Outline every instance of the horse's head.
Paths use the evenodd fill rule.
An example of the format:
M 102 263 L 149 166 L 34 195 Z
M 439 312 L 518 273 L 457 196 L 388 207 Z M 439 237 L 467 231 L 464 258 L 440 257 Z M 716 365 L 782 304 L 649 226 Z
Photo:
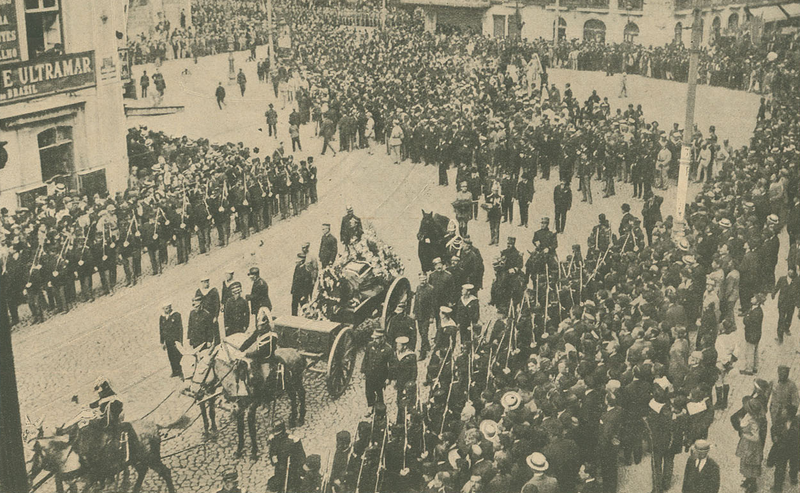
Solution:
M 70 473 L 78 470 L 81 465 L 79 455 L 75 451 L 71 445 L 70 437 L 66 436 L 55 436 L 51 437 L 41 437 L 33 439 L 30 443 L 31 458 L 27 461 L 30 465 L 28 476 L 32 481 L 40 472 L 45 471 L 62 474 Z
M 182 355 L 181 362 L 181 366 L 184 379 L 191 391 L 197 393 L 202 390 L 206 390 L 215 383 L 216 377 L 214 366 L 214 359 L 216 355 L 216 348 L 209 348 L 204 344 L 196 349 L 187 348 L 179 344 L 177 346 Z
M 433 237 L 437 228 L 436 224 L 433 217 L 433 212 L 425 212 L 423 208 L 422 213 L 422 217 L 419 228 L 417 236 L 418 241 L 423 241 L 427 238 Z

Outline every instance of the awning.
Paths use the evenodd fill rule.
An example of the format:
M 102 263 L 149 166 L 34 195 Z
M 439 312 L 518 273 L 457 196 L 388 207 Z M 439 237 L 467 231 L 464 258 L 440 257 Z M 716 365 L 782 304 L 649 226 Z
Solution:
M 754 17 L 761 17 L 764 23 L 767 23 L 785 20 L 789 17 L 776 5 L 772 5 L 770 6 L 751 8 L 748 9 Z
M 788 4 L 784 4 L 780 7 L 788 14 L 790 18 L 800 17 L 800 3 L 792 3 Z

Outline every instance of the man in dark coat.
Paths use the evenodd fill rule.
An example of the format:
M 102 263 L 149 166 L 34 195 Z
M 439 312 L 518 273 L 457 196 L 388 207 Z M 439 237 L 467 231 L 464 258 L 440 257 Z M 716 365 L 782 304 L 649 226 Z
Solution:
M 306 252 L 301 252 L 297 254 L 298 259 L 294 271 L 291 289 L 292 298 L 291 309 L 292 316 L 297 316 L 299 307 L 308 301 L 313 291 L 315 279 L 310 264 L 306 261 L 307 257 Z
M 406 336 L 401 336 L 396 339 L 396 363 L 392 374 L 395 380 L 398 408 L 396 422 L 403 422 L 405 415 L 405 407 L 401 403 L 413 402 L 413 396 L 410 389 L 417 383 L 417 360 L 413 351 L 410 347 L 410 341 Z
M 600 422 L 600 437 L 598 445 L 598 453 L 601 457 L 600 461 L 601 473 L 603 481 L 603 488 L 605 493 L 616 493 L 618 482 L 618 470 L 619 438 L 624 421 L 623 410 L 617 406 L 617 397 L 612 393 L 608 393 L 606 397 L 607 410 L 602 416 Z
M 520 226 L 528 227 L 529 206 L 532 201 L 534 193 L 534 187 L 532 182 L 528 178 L 527 174 L 523 173 L 516 187 L 516 197 L 519 205 L 520 217 Z
M 242 290 L 240 282 L 233 282 L 230 286 L 231 293 L 225 303 L 224 318 L 224 323 L 226 336 L 238 333 L 246 332 L 249 325 L 250 317 L 250 310 L 247 302 L 241 295 Z
M 692 447 L 690 456 L 687 460 L 685 469 L 682 489 L 682 493 L 718 493 L 720 486 L 720 474 L 719 467 L 715 461 L 708 457 L 710 447 L 710 443 L 706 440 L 701 439 L 696 441 Z
M 784 335 L 791 335 L 790 330 L 794 313 L 796 308 L 800 307 L 800 280 L 798 277 L 796 266 L 790 266 L 786 276 L 783 276 L 778 280 L 772 293 L 773 300 L 778 294 L 778 315 L 777 336 L 779 343 L 783 342 Z
M 348 206 L 346 215 L 342 218 L 340 230 L 340 239 L 345 246 L 349 245 L 354 242 L 359 242 L 363 233 L 363 227 L 360 218 L 354 215 L 353 207 Z
M 562 429 L 560 427 L 555 431 L 557 435 L 551 438 L 547 446 L 542 449 L 542 452 L 548 460 L 550 464 L 549 473 L 553 475 L 557 480 L 559 490 L 565 492 L 573 492 L 579 480 L 578 474 L 581 466 L 581 452 L 576 443 L 571 439 L 565 437 Z
M 192 348 L 196 348 L 205 343 L 212 345 L 216 339 L 212 317 L 202 306 L 203 297 L 197 293 L 193 300 L 193 309 L 190 314 L 188 322 L 187 332 L 187 336 L 189 343 Z
M 251 313 L 257 316 L 259 309 L 263 306 L 272 311 L 272 305 L 269 296 L 269 289 L 267 283 L 260 276 L 260 271 L 258 267 L 251 267 L 248 273 L 248 276 L 253 283 L 251 292 L 247 297 L 251 307 Z
M 555 211 L 555 221 L 556 233 L 563 233 L 566 225 L 567 213 L 571 208 L 572 202 L 572 193 L 568 179 L 561 183 L 554 188 L 553 196 Z
M 766 296 L 761 293 L 757 293 L 753 298 L 753 306 L 743 317 L 744 330 L 746 347 L 745 350 L 745 368 L 739 372 L 750 376 L 757 373 L 758 365 L 758 348 L 762 334 L 763 312 L 761 306 L 764 302 Z
M 201 280 L 201 286 L 197 289 L 196 294 L 202 297 L 202 308 L 211 316 L 213 328 L 215 335 L 215 343 L 219 342 L 219 322 L 218 320 L 221 307 L 221 299 L 218 290 L 210 287 L 210 278 L 205 278 Z
M 181 355 L 180 351 L 176 348 L 176 343 L 183 341 L 183 330 L 182 321 L 180 313 L 173 311 L 171 303 L 165 303 L 163 307 L 163 312 L 159 320 L 160 341 L 163 349 L 165 349 L 170 363 L 173 377 L 182 377 L 182 370 L 180 365 Z
M 667 401 L 667 391 L 655 384 L 653 399 L 649 402 L 645 419 L 651 439 L 654 466 L 653 481 L 655 491 L 667 491 L 671 483 L 672 463 L 674 456 L 670 450 L 673 423 L 671 407 Z
M 541 221 L 541 228 L 534 233 L 533 239 L 533 243 L 539 243 L 538 249 L 544 253 L 553 255 L 558 245 L 558 240 L 556 234 L 549 230 L 550 219 L 547 217 L 543 217 Z
M 409 339 L 409 347 L 413 352 L 416 348 L 417 336 L 415 322 L 410 316 L 406 314 L 406 306 L 405 302 L 400 302 L 395 308 L 394 313 L 389 317 L 386 328 L 386 333 L 387 343 L 394 348 L 397 338 L 404 336 Z
M 640 463 L 642 456 L 642 443 L 644 432 L 644 423 L 643 418 L 647 415 L 648 405 L 651 399 L 652 373 L 649 364 L 639 364 L 633 368 L 634 380 L 621 389 L 620 400 L 624 413 L 624 422 L 622 435 L 624 459 L 628 464 L 632 459 L 636 464 Z M 629 359 L 631 353 L 629 350 Z
M 430 349 L 429 328 L 431 320 L 435 317 L 436 305 L 435 294 L 433 286 L 429 282 L 425 273 L 420 273 L 419 277 L 420 283 L 417 288 L 413 304 L 414 310 L 414 317 L 420 341 L 420 349 L 419 360 L 425 360 Z
M 649 192 L 644 194 L 647 198 L 642 210 L 643 225 L 647 235 L 648 245 L 652 245 L 652 233 L 654 228 L 657 223 L 662 221 L 662 216 L 660 208 L 664 198 Z
M 375 404 L 384 402 L 383 397 L 383 392 L 387 382 L 390 377 L 390 369 L 394 355 L 392 348 L 386 341 L 383 330 L 379 329 L 372 333 L 372 339 L 366 348 L 364 358 L 362 361 L 361 371 L 365 376 L 365 385 L 366 399 L 371 413 Z
M 323 232 L 320 243 L 319 252 L 319 257 L 321 268 L 325 268 L 332 264 L 336 259 L 338 252 L 338 240 L 330 233 L 330 224 L 326 223 L 322 225 L 323 227 Z

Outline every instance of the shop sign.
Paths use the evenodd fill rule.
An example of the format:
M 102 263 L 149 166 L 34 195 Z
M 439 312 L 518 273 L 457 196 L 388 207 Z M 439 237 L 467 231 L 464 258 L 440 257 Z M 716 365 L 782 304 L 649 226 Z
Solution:
M 16 18 L 16 0 L 0 0 L 0 64 L 6 62 L 19 60 L 19 37 L 18 26 Z
M 96 85 L 96 70 L 93 50 L 88 52 L 41 57 L 32 60 L 0 66 L 0 104 L 5 104 L 13 102 L 38 97 L 45 95 L 90 87 Z

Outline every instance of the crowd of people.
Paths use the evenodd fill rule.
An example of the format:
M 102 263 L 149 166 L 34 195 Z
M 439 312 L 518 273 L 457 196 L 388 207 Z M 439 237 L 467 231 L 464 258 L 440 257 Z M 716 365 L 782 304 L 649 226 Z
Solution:
M 341 150 L 383 142 L 397 163 L 407 159 L 439 166 L 440 185 L 448 186 L 448 167 L 458 167 L 456 213 L 459 229 L 448 233 L 447 251 L 421 277 L 412 315 L 402 305 L 384 329 L 375 330 L 363 361 L 371 416 L 354 430 L 339 431 L 329 464 L 290 459 L 292 453 L 277 454 L 275 491 L 371 491 L 616 492 L 620 464 L 640 463 L 645 441 L 650 443 L 654 490 L 663 492 L 672 484 L 675 455 L 691 450 L 684 474 L 683 493 L 719 492 L 719 469 L 709 455 L 708 431 L 717 410 L 731 407 L 728 375 L 735 370 L 754 377 L 754 389 L 730 420 L 741 438 L 737 450 L 746 491 L 754 492 L 765 461 L 774 469 L 773 489 L 782 490 L 788 464 L 790 481 L 796 485 L 800 450 L 800 398 L 785 366 L 775 379 L 759 372 L 759 346 L 764 328 L 763 306 L 768 296 L 778 297 L 777 340 L 788 336 L 800 298 L 800 169 L 800 77 L 795 39 L 770 46 L 776 60 L 760 56 L 762 48 L 707 53 L 707 82 L 736 88 L 768 91 L 750 145 L 735 150 L 710 131 L 662 127 L 633 105 L 615 112 L 596 92 L 582 103 L 570 91 L 547 82 L 548 53 L 544 45 L 454 33 L 437 37 L 412 24 L 371 33 L 338 30 L 310 8 L 290 10 L 294 50 L 285 72 L 301 71 L 311 87 L 306 120 L 318 125 L 325 152 L 338 129 Z M 232 215 L 243 237 L 316 201 L 316 171 L 310 159 L 297 166 L 280 149 L 263 160 L 242 145 L 218 146 L 134 128 L 128 137 L 133 162 L 127 191 L 117 197 L 77 197 L 64 193 L 38 200 L 36 210 L 1 214 L 8 250 L 3 264 L 18 305 L 25 297 L 37 322 L 48 304 L 65 311 L 77 297 L 74 278 L 79 278 L 82 295 L 91 296 L 95 267 L 106 292 L 114 290 L 118 260 L 132 284 L 141 273 L 141 255 L 146 247 L 155 274 L 166 261 L 166 243 L 174 241 L 180 261 L 187 261 L 194 233 L 201 253 L 211 248 L 211 229 L 217 229 L 220 246 L 229 241 Z M 536 179 L 547 179 L 555 165 L 561 183 L 554 194 L 555 231 L 544 217 L 526 259 L 513 237 L 494 261 L 489 314 L 476 299 L 485 277 L 468 232 L 483 203 L 497 245 L 501 218 L 512 222 L 515 199 L 524 225 Z M 641 218 L 627 203 L 617 228 L 601 214 L 584 247 L 576 244 L 566 259 L 557 257 L 558 235 L 565 230 L 574 175 L 589 202 L 593 181 L 602 180 L 605 195 L 613 195 L 618 181 L 634 183 L 634 196 L 643 200 Z M 675 176 L 682 132 L 693 132 L 692 177 L 703 184 L 702 191 L 687 207 L 685 225 L 661 216 L 659 191 Z M 240 2 L 250 19 L 217 10 L 212 24 L 248 47 L 248 33 L 266 15 L 253 3 Z M 620 54 L 633 72 L 680 79 L 682 61 L 659 67 L 655 50 Z M 589 45 L 578 47 L 577 68 L 607 68 L 606 54 Z M 789 237 L 787 275 L 776 279 L 782 229 Z M 395 380 L 397 415 L 389 420 L 382 393 L 390 380 Z M 754 78 L 745 65 L 723 59 L 753 58 L 764 78 Z M 429 360 L 425 375 L 418 375 L 417 359 Z M 687 52 L 666 50 L 667 56 L 685 57 Z
M 547 55 L 553 60 L 553 66 L 581 70 L 605 71 L 607 75 L 623 72 L 656 78 L 685 82 L 688 78 L 689 50 L 684 44 L 674 42 L 661 47 L 645 46 L 633 43 L 607 44 L 591 40 L 564 40 L 552 46 Z M 781 77 L 781 71 L 786 65 L 786 60 L 771 59 L 768 55 L 783 43 L 778 32 L 758 44 L 751 43 L 749 37 L 727 40 L 720 38 L 710 47 L 702 48 L 698 70 L 698 81 L 703 84 L 766 94 L 770 94 L 775 76 Z M 797 44 L 792 38 L 789 42 L 790 49 Z
M 0 210 L 0 223 L 3 229 L 3 295 L 6 300 L 12 325 L 19 323 L 18 306 L 27 301 L 34 323 L 42 322 L 48 313 L 67 312 L 79 302 L 93 301 L 96 294 L 111 295 L 118 286 L 119 266 L 123 268 L 125 285 L 136 285 L 145 274 L 159 275 L 169 263 L 170 252 L 175 251 L 178 263 L 188 263 L 191 253 L 207 254 L 215 243 L 220 247 L 226 246 L 237 231 L 242 239 L 271 226 L 274 221 L 298 215 L 317 200 L 317 170 L 313 157 L 296 161 L 280 142 L 272 153 L 245 147 L 242 143 L 218 145 L 203 139 L 177 138 L 139 126 L 130 130 L 127 137 L 131 167 L 126 190 L 113 196 L 87 195 L 69 191 L 61 184 L 54 195 L 37 197 L 33 208 L 22 207 L 13 212 Z M 150 269 L 143 267 L 142 256 L 147 254 Z M 95 284 L 97 277 L 101 284 L 99 291 Z

